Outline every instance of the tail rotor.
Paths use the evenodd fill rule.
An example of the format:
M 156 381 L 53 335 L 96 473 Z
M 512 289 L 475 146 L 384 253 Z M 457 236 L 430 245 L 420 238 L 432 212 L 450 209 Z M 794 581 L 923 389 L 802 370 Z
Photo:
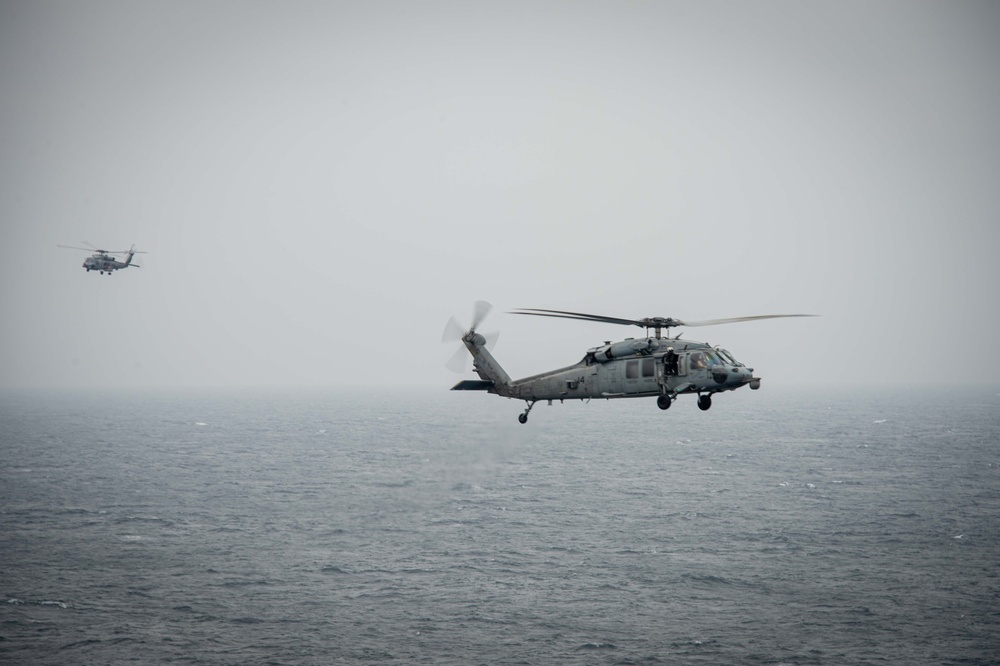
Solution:
M 494 346 L 499 336 L 498 332 L 483 335 L 477 333 L 477 329 L 492 310 L 492 305 L 485 301 L 478 301 L 474 303 L 471 327 L 467 330 L 453 317 L 449 318 L 442 335 L 442 343 L 462 341 L 463 343 L 445 365 L 450 370 L 457 373 L 464 373 L 468 367 L 469 352 L 465 344 L 474 344 L 478 334 L 483 340 L 488 351 Z

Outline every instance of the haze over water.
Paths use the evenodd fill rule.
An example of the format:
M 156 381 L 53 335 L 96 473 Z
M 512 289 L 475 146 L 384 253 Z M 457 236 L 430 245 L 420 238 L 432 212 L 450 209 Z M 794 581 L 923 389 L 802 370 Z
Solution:
M 0 662 L 45 664 L 90 663 L 316 664 L 343 663 L 995 664 L 1000 626 L 997 554 L 1000 550 L 1000 391 L 800 391 L 767 387 L 720 396 L 708 413 L 684 398 L 664 413 L 650 399 L 538 405 L 524 427 L 515 420 L 523 405 L 486 395 L 439 392 L 356 395 L 333 391 L 133 392 L 5 392 L 0 412 Z
M 436 346 L 451 315 L 467 326 L 472 302 L 486 299 L 498 308 L 483 332 L 503 331 L 496 356 L 514 378 L 578 361 L 588 348 L 638 332 L 625 328 L 504 316 L 512 308 L 548 308 L 634 319 L 657 316 L 693 320 L 785 313 L 816 313 L 822 320 L 774 321 L 690 331 L 688 336 L 722 345 L 775 384 L 966 384 L 970 377 L 999 377 L 1000 297 L 1000 187 L 1000 3 L 971 0 L 882 0 L 872 3 L 708 0 L 640 2 L 341 2 L 225 0 L 157 3 L 6 0 L 0 4 L 0 243 L 7 250 L 0 262 L 0 388 L 49 387 L 282 386 L 447 385 L 453 381 Z M 91 253 L 57 248 L 56 244 L 117 250 L 138 247 L 140 267 L 101 276 L 80 266 Z M 944 361 L 927 377 L 927 337 L 949 336 L 976 351 L 976 367 Z M 844 348 L 846 335 L 862 336 L 848 363 L 806 364 Z

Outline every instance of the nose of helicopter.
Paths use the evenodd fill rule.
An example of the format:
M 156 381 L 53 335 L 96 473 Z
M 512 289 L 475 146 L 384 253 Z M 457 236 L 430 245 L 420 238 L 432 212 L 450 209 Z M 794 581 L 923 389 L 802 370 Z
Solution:
M 750 384 L 752 389 L 755 389 L 759 387 L 759 379 L 755 380 L 753 376 L 753 368 L 741 367 L 731 367 L 730 383 L 740 386 Z
M 756 390 L 760 388 L 761 378 L 753 375 L 754 368 L 741 367 L 739 373 L 739 385 L 749 385 L 752 390 Z

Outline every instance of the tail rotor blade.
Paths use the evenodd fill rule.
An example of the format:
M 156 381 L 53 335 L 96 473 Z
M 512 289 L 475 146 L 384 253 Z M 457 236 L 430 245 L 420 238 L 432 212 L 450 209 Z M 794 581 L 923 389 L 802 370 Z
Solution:
M 464 373 L 467 366 L 467 360 L 469 357 L 467 349 L 463 346 L 462 346 L 457 349 L 455 353 L 448 361 L 445 365 L 450 371 L 461 374 Z
M 442 342 L 453 342 L 461 339 L 465 332 L 461 326 L 452 316 L 447 323 L 442 335 Z
M 499 331 L 483 334 L 484 339 L 485 337 L 486 342 L 485 346 L 488 351 L 492 351 L 500 335 Z
M 471 328 L 471 330 L 476 330 L 484 319 L 491 311 L 493 306 L 489 303 L 485 301 L 477 301 L 474 305 L 474 310 Z

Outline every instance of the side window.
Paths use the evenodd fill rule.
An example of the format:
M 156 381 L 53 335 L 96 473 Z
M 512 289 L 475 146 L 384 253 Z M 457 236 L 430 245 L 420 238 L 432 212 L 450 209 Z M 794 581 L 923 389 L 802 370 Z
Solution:
M 642 360 L 642 377 L 655 377 L 655 358 L 646 358 Z
M 626 362 L 626 379 L 637 379 L 639 376 L 639 360 L 631 360 Z
M 700 369 L 706 368 L 707 364 L 703 353 L 699 352 L 696 352 L 689 355 L 689 366 L 692 371 Z

